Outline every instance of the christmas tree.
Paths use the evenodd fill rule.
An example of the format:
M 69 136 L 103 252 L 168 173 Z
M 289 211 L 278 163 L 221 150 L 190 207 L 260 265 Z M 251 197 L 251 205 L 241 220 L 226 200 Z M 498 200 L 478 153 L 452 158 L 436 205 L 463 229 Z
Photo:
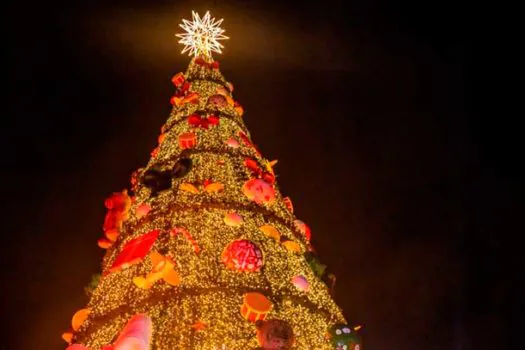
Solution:
M 185 73 L 178 73 L 172 79 L 175 89 L 172 114 L 161 129 L 157 147 L 153 150 L 148 165 L 132 173 L 130 189 L 112 194 L 106 201 L 107 212 L 103 227 L 105 236 L 98 241 L 99 246 L 107 250 L 102 262 L 102 274 L 95 276 L 85 291 L 91 296 L 88 304 L 73 315 L 72 328 L 62 336 L 70 344 L 68 349 L 160 349 L 352 349 L 359 350 L 360 340 L 355 328 L 345 325 L 346 321 L 330 294 L 330 283 L 325 283 L 325 268 L 315 257 L 310 242 L 310 228 L 294 216 L 292 202 L 278 191 L 274 169 L 275 162 L 264 158 L 253 142 L 243 120 L 243 107 L 232 97 L 233 85 L 224 78 L 211 54 L 222 50 L 220 40 L 227 39 L 220 25 L 208 12 L 203 18 L 194 12 L 192 21 L 183 20 L 184 34 L 179 34 L 180 42 L 193 57 Z

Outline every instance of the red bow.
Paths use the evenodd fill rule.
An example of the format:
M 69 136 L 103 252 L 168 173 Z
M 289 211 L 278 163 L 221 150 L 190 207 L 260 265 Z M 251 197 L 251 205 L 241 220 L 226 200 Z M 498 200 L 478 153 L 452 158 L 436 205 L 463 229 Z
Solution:
M 195 63 L 201 66 L 213 69 L 218 69 L 219 67 L 219 63 L 218 61 L 208 62 L 203 58 L 201 57 L 199 57 L 195 59 Z
M 256 153 L 260 156 L 261 154 L 258 149 L 251 141 L 248 137 L 243 131 L 239 131 L 238 135 L 246 146 L 254 149 Z
M 246 167 L 250 170 L 255 177 L 260 178 L 261 178 L 270 184 L 274 184 L 275 180 L 275 176 L 272 174 L 268 172 L 263 171 L 255 160 L 248 158 L 247 158 L 244 163 Z
M 215 126 L 219 124 L 219 117 L 213 115 L 206 117 L 202 117 L 196 114 L 195 114 L 188 116 L 188 123 L 193 127 L 201 127 L 205 129 L 207 129 L 211 126 Z

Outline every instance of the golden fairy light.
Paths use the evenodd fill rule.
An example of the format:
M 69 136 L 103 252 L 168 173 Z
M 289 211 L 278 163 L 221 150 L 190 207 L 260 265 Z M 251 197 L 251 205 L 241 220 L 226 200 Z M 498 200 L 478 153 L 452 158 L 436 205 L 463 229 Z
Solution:
M 185 30 L 185 33 L 177 34 L 175 35 L 180 38 L 179 43 L 185 45 L 181 53 L 189 53 L 190 56 L 200 56 L 211 57 L 212 52 L 222 53 L 222 49 L 224 46 L 218 41 L 230 39 L 222 33 L 226 32 L 220 26 L 224 19 L 217 20 L 211 16 L 208 10 L 202 18 L 197 12 L 192 11 L 192 21 L 184 19 L 180 27 Z

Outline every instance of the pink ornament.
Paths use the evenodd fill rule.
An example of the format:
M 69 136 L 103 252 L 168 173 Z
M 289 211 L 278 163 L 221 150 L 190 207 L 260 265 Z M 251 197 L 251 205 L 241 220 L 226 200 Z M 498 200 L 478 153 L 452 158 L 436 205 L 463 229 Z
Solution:
M 226 143 L 229 147 L 236 148 L 240 147 L 239 146 L 239 142 L 233 138 L 231 138 L 227 140 Z
M 263 266 L 263 256 L 262 252 L 256 244 L 248 240 L 235 240 L 228 245 L 222 254 L 222 262 L 230 269 L 241 272 L 245 271 L 248 272 L 256 272 Z
M 136 209 L 136 216 L 139 218 L 141 218 L 147 215 L 151 209 L 151 207 L 147 204 L 140 204 Z
M 146 350 L 150 349 L 151 342 L 152 328 L 151 320 L 148 316 L 141 314 L 136 315 L 129 321 L 120 334 L 114 345 L 107 345 L 102 347 L 101 350 Z M 90 350 L 90 349 L 80 344 L 72 344 L 65 350 Z
M 262 204 L 264 203 L 268 204 L 274 201 L 275 197 L 275 193 L 273 187 L 262 179 L 253 179 L 246 182 L 243 186 L 243 192 L 247 197 L 248 199 L 253 201 L 258 204 Z
M 229 226 L 236 227 L 240 226 L 243 222 L 243 218 L 238 214 L 234 212 L 227 214 L 224 218 L 224 222 Z
M 310 229 L 303 221 L 299 220 L 295 220 L 294 222 L 297 229 L 305 236 L 308 241 L 310 241 L 311 237 L 311 231 Z
M 299 275 L 292 278 L 292 284 L 299 290 L 304 292 L 308 292 L 310 285 L 308 281 L 304 276 L 300 275 Z

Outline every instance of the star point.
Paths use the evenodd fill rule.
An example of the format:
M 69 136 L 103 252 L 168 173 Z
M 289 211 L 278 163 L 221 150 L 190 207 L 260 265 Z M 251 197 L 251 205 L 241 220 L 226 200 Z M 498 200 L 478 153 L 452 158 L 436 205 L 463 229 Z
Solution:
M 210 59 L 212 52 L 221 53 L 224 46 L 218 41 L 230 39 L 222 33 L 226 31 L 220 27 L 224 19 L 215 20 L 217 19 L 213 18 L 208 10 L 202 18 L 197 12 L 192 11 L 192 20 L 183 19 L 182 24 L 178 25 L 186 32 L 175 35 L 180 38 L 179 43 L 185 46 L 181 52 L 182 54 L 187 53 L 191 56 L 203 56 Z

